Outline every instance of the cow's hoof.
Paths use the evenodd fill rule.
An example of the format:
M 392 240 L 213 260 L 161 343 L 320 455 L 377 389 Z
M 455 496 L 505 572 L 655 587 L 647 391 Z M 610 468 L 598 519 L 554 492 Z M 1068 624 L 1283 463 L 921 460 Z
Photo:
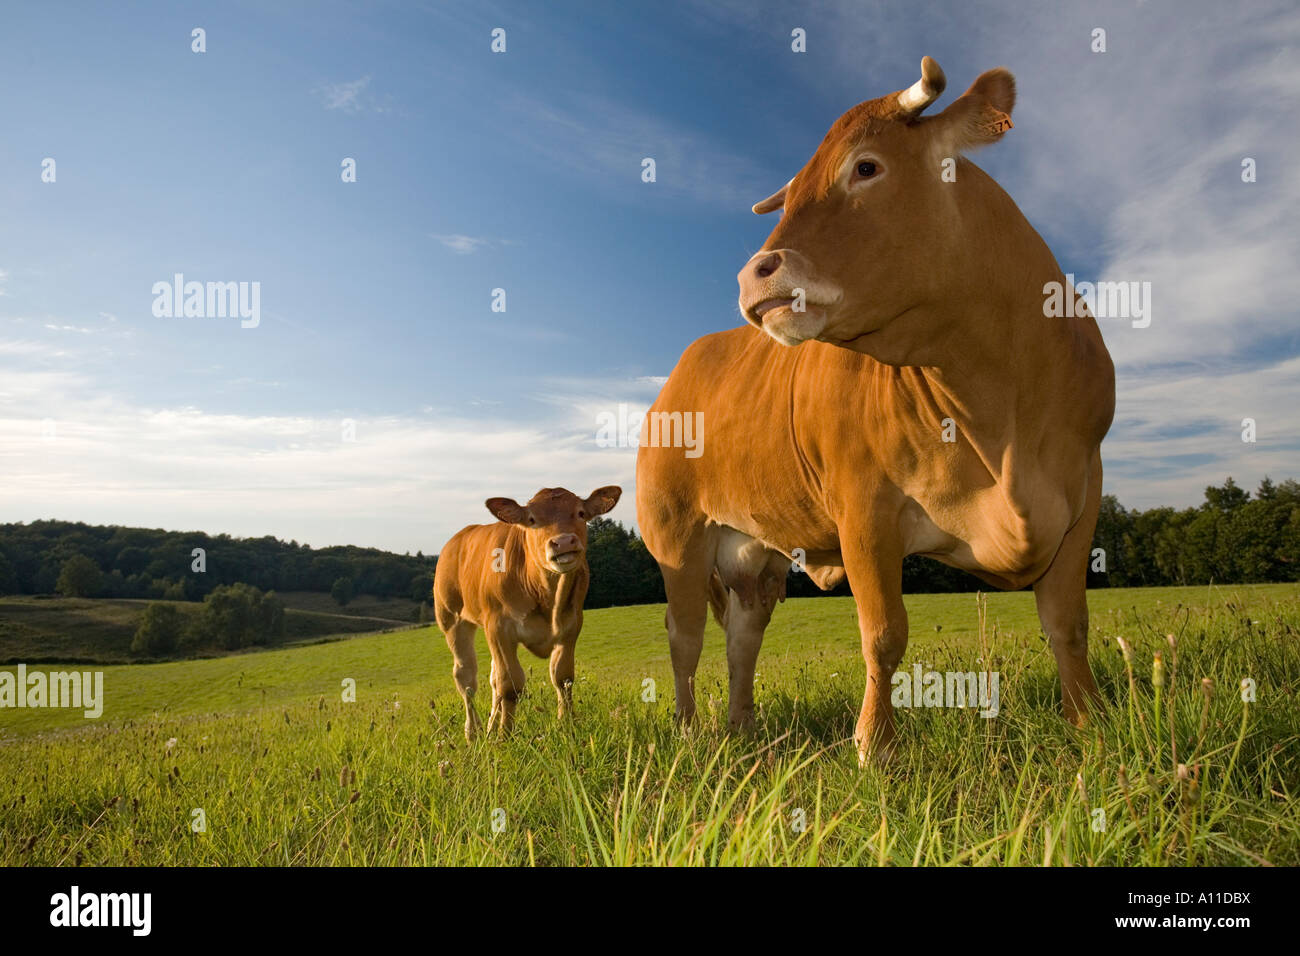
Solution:
M 728 732 L 735 734 L 746 735 L 754 732 L 756 728 L 756 722 L 752 712 L 735 719 L 729 719 L 728 724 Z
M 871 734 L 855 736 L 859 767 L 863 769 L 872 766 L 883 768 L 893 762 L 897 748 L 897 741 L 893 728 Z

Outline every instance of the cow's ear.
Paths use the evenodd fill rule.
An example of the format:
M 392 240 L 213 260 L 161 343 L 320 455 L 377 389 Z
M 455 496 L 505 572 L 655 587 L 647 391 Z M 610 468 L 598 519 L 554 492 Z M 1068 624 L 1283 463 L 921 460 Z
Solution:
M 593 491 L 584 503 L 584 508 L 589 518 L 605 514 L 613 509 L 621 497 L 622 491 L 619 486 L 606 486 Z
M 501 521 L 511 524 L 523 524 L 527 518 L 527 509 L 520 505 L 513 499 L 501 497 L 489 498 L 485 503 L 488 510 Z
M 941 147 L 945 152 L 958 153 L 996 142 L 1013 126 L 1011 116 L 1016 100 L 1015 80 L 1012 74 L 1004 68 L 996 68 L 981 75 L 962 96 L 930 121 L 941 140 Z

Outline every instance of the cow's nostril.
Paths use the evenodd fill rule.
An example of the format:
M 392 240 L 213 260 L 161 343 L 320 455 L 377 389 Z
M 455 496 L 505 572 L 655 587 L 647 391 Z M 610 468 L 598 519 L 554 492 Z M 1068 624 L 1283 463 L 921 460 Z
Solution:
M 755 267 L 755 273 L 758 278 L 767 278 L 778 270 L 782 263 L 782 258 L 780 254 L 776 252 L 772 252 L 763 258 Z

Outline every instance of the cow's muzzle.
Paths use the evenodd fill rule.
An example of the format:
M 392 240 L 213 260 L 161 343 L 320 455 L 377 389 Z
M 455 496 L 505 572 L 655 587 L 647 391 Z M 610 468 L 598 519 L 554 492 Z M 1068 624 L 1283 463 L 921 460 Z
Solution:
M 827 308 L 840 298 L 839 290 L 813 278 L 813 271 L 808 261 L 793 249 L 761 251 L 749 260 L 738 275 L 740 309 L 746 320 L 783 344 L 792 346 L 821 335 L 827 324 Z

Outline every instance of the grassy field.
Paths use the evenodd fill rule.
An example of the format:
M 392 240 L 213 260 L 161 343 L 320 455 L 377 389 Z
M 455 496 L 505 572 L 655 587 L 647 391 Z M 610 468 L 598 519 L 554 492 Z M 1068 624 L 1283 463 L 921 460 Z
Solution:
M 104 668 L 105 709 L 98 722 L 64 710 L 0 710 L 0 864 L 893 864 L 1300 864 L 1300 705 L 1300 585 L 1092 591 L 1092 662 L 1109 709 L 1088 731 L 1077 731 L 1060 720 L 1056 670 L 1027 593 L 988 595 L 985 635 L 991 667 L 983 663 L 975 595 L 909 596 L 912 638 L 904 663 L 942 671 L 996 669 L 1001 675 L 1000 714 L 985 720 L 972 710 L 925 708 L 899 711 L 900 747 L 889 766 L 859 769 L 850 739 L 864 681 L 852 602 L 836 598 L 791 601 L 777 611 L 759 660 L 757 730 L 737 737 L 725 734 L 725 663 L 721 633 L 711 623 L 699 676 L 701 714 L 685 737 L 672 727 L 672 682 L 660 605 L 590 611 L 578 649 L 577 721 L 557 725 L 544 660 L 524 660 L 529 682 L 512 739 L 466 744 L 442 634 L 427 628 L 207 660 Z M 487 716 L 487 662 L 480 635 L 480 712 Z M 1152 686 L 1154 651 L 1165 655 L 1165 686 Z M 342 703 L 339 688 L 346 677 L 356 681 L 357 702 Z M 1255 681 L 1257 702 L 1242 703 L 1241 678 Z M 1115 638 L 1133 646 L 1132 677 Z M 658 699 L 645 701 L 647 678 L 654 682 Z M 199 809 L 207 828 L 193 832 Z
M 75 661 L 109 664 L 132 661 L 131 643 L 149 601 L 129 599 L 89 599 L 56 597 L 0 596 L 0 662 Z M 383 601 L 369 597 L 341 610 L 327 595 L 305 592 L 280 596 L 286 605 L 285 642 L 301 642 L 410 625 L 415 602 Z M 198 602 L 174 602 L 183 614 L 196 615 L 203 606 Z M 393 618 L 404 602 L 406 617 Z
M 287 608 L 328 614 L 387 620 L 403 624 L 416 622 L 420 602 L 400 597 L 378 597 L 367 594 L 355 595 L 346 606 L 339 606 L 328 593 L 307 591 L 297 592 L 275 592 Z

